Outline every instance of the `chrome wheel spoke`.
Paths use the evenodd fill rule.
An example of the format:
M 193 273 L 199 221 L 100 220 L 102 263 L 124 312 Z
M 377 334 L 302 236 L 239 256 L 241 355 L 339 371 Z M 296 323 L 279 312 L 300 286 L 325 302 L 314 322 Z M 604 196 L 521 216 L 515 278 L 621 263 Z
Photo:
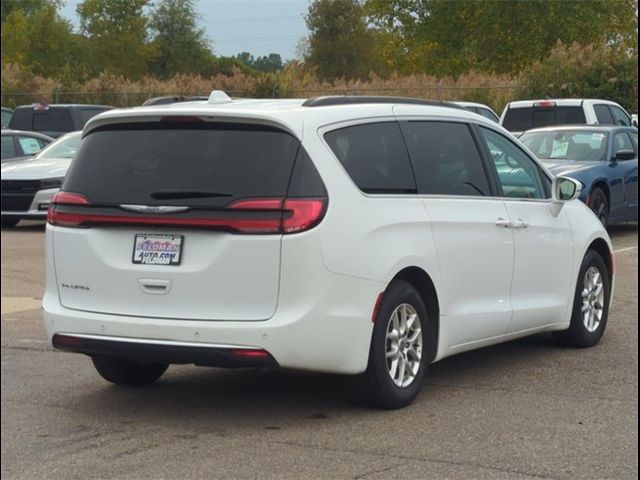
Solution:
M 419 315 L 412 305 L 404 303 L 395 308 L 387 325 L 385 355 L 389 375 L 396 386 L 405 387 L 411 384 L 419 372 L 422 355 L 422 330 Z

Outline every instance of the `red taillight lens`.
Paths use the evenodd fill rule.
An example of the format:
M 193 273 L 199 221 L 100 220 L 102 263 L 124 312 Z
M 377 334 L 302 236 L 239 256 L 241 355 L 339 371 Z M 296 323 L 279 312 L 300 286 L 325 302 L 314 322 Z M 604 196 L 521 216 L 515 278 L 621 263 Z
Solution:
M 260 349 L 231 349 L 231 355 L 238 358 L 265 358 L 270 356 L 268 352 L 264 350 Z
M 52 198 L 47 214 L 47 220 L 49 224 L 60 226 L 67 226 L 74 227 L 79 225 L 75 218 L 64 218 L 67 217 L 77 217 L 77 215 L 64 214 L 56 210 L 56 205 L 82 205 L 86 206 L 92 204 L 85 195 L 62 191 L 55 194 Z
M 283 206 L 285 213 L 282 223 L 282 233 L 294 233 L 304 231 L 309 229 L 316 225 L 323 217 L 325 211 L 326 201 L 319 199 L 286 199 Z M 287 217 L 286 213 L 291 211 L 291 216 Z
M 78 228 L 98 225 L 152 225 L 157 226 L 230 230 L 237 233 L 260 234 L 295 233 L 310 229 L 321 220 L 326 208 L 326 201 L 322 199 L 299 199 L 263 198 L 239 200 L 226 207 L 231 210 L 252 211 L 263 215 L 255 218 L 248 212 L 239 214 L 239 218 L 214 218 L 185 216 L 143 215 L 124 215 L 104 213 L 94 213 L 91 208 L 85 210 L 81 208 L 62 211 L 57 206 L 91 206 L 91 202 L 83 195 L 67 192 L 60 192 L 53 197 L 46 220 L 52 225 Z

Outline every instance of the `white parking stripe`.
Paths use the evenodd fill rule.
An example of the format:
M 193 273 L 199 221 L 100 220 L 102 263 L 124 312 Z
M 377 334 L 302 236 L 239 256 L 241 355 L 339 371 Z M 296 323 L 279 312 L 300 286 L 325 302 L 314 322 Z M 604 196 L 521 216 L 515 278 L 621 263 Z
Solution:
M 614 253 L 621 253 L 629 251 L 635 250 L 639 247 L 637 246 L 631 246 L 633 247 L 621 248 L 623 249 L 614 250 Z

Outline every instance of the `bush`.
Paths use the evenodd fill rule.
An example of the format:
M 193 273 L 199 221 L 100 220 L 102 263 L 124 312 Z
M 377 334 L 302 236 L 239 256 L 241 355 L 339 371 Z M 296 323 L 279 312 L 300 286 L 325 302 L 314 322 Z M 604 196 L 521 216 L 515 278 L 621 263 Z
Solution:
M 628 110 L 638 112 L 638 61 L 637 52 L 620 46 L 590 45 L 585 46 L 576 44 L 567 46 L 559 42 L 546 59 L 536 62 L 520 74 L 518 81 L 520 85 L 515 94 L 521 98 L 542 98 L 546 96 L 556 98 L 570 97 L 587 98 L 600 98 L 616 101 Z

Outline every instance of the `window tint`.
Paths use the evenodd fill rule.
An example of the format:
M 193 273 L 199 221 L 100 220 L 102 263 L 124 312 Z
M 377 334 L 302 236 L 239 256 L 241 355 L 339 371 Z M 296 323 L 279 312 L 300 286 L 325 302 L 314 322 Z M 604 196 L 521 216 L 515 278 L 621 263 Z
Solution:
M 495 168 L 503 196 L 514 198 L 522 198 L 541 199 L 547 197 L 544 179 L 537 164 L 512 141 L 494 131 L 484 128 L 480 128 L 491 157 L 492 163 Z
M 631 138 L 635 148 L 636 154 L 638 151 L 638 135 L 637 131 L 635 132 L 631 132 L 630 135 Z
M 627 133 L 623 132 L 624 133 L 619 133 L 614 136 L 614 154 L 621 150 L 630 150 L 635 151 L 634 145 L 632 143 L 631 139 Z
M 483 164 L 468 126 L 460 123 L 411 121 L 401 123 L 403 133 L 415 172 L 418 185 L 419 192 L 425 194 L 460 195 L 478 196 L 483 195 L 489 195 L 490 191 Z
M 610 106 L 613 116 L 615 124 L 623 126 L 630 126 L 631 124 L 630 118 L 621 108 L 614 106 Z
M 7 158 L 12 158 L 17 156 L 17 154 L 13 138 L 13 136 L 9 135 L 2 135 L 1 152 L 1 158 L 3 159 Z
M 183 205 L 197 207 L 221 208 L 240 198 L 281 198 L 285 196 L 299 144 L 298 140 L 281 130 L 260 126 L 201 122 L 197 123 L 157 123 L 125 124 L 95 130 L 84 138 L 68 173 L 64 186 L 66 190 L 83 194 L 96 204 Z
M 585 124 L 586 120 L 583 110 L 581 106 L 557 106 L 555 107 L 530 107 L 512 108 L 508 109 L 503 122 L 503 126 L 510 131 L 523 131 L 535 128 L 553 125 L 566 125 Z
M 603 125 L 613 125 L 614 121 L 610 111 L 607 105 L 601 104 L 597 104 L 599 105 L 594 105 L 594 110 L 598 124 Z
M 335 130 L 325 134 L 325 139 L 332 150 L 357 186 L 365 193 L 416 193 L 416 187 L 412 169 L 397 121 L 380 123 L 358 125 Z
M 478 113 L 486 118 L 495 122 L 499 122 L 499 118 L 490 110 L 485 108 L 479 108 L 481 107 L 477 108 L 477 113 Z
M 33 130 L 37 131 L 68 132 L 74 130 L 70 113 L 68 109 L 52 108 L 45 111 L 38 111 L 34 112 L 33 125 Z
M 17 136 L 18 143 L 24 155 L 33 155 L 41 150 L 44 144 L 40 139 L 33 137 Z

